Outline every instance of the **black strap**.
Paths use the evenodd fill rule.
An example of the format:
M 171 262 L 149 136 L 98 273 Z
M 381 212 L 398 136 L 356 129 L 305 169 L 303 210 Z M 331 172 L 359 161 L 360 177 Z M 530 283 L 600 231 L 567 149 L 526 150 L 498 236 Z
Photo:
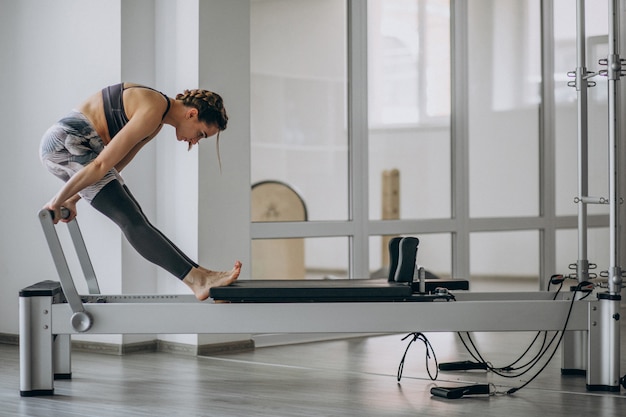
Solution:
M 431 388 L 431 394 L 438 397 L 449 399 L 457 399 L 461 398 L 466 395 L 490 395 L 490 385 L 486 384 L 475 384 L 473 385 L 458 387 L 435 387 Z

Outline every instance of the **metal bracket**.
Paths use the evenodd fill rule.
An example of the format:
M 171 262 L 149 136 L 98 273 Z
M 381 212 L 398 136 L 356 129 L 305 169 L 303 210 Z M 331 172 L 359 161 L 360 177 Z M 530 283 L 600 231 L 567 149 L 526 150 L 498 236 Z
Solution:
M 42 209 L 39 213 L 39 217 L 61 284 L 66 299 L 73 313 L 71 319 L 72 327 L 79 332 L 84 332 L 90 329 L 93 323 L 93 318 L 85 309 L 76 288 L 59 239 L 54 225 L 52 212 L 46 209 Z M 68 225 L 78 255 L 89 286 L 90 292 L 95 291 L 99 293 L 97 282 L 94 271 L 88 256 L 84 259 L 87 252 L 82 236 L 75 220 L 72 220 Z

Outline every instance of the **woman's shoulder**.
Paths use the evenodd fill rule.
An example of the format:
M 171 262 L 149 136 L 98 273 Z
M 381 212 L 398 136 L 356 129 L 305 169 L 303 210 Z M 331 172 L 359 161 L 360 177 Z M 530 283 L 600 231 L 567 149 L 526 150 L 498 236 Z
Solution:
M 151 119 L 153 118 L 159 122 L 170 107 L 170 99 L 163 93 L 150 87 L 139 84 L 129 83 L 124 83 L 123 104 L 125 112 L 129 120 L 138 115 Z

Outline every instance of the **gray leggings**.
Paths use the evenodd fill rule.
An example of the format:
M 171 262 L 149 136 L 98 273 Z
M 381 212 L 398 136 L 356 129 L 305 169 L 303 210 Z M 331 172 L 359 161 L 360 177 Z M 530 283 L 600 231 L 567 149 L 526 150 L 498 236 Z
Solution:
M 191 260 L 156 228 L 151 224 L 134 198 L 127 186 L 123 185 L 117 180 L 113 180 L 104 186 L 92 201 L 91 205 L 118 225 L 131 245 L 147 260 L 161 267 L 182 280 L 190 271 L 194 267 L 199 265 Z
M 142 256 L 151 262 L 162 267 L 180 279 L 184 278 L 192 268 L 198 266 L 151 224 L 115 169 L 111 169 L 101 180 L 79 192 L 82 198 L 87 201 L 95 208 L 115 222 L 121 229 L 129 242 Z M 64 181 L 68 181 L 73 175 L 96 158 L 103 149 L 105 145 L 88 119 L 81 112 L 73 111 L 50 128 L 43 136 L 40 148 L 40 156 L 43 164 L 50 172 Z

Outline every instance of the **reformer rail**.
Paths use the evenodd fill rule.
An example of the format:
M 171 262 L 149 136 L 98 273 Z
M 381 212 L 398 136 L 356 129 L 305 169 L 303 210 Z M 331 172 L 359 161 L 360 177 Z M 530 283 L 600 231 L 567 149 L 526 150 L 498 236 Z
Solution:
M 335 302 L 237 303 L 227 304 L 197 301 L 193 295 L 110 295 L 100 294 L 78 295 L 49 212 L 41 211 L 40 217 L 61 281 L 44 281 L 23 289 L 20 293 L 20 392 L 22 396 L 49 395 L 54 394 L 54 379 L 71 378 L 71 335 L 79 333 L 93 334 L 195 334 L 312 333 L 370 333 L 482 331 L 563 331 L 581 331 L 588 335 L 587 360 L 590 365 L 587 374 L 587 389 L 619 390 L 619 381 L 610 379 L 619 371 L 619 362 L 607 371 L 607 364 L 596 359 L 606 347 L 602 345 L 614 319 L 599 301 L 571 300 L 573 293 L 565 294 L 553 301 L 554 293 L 546 292 L 512 293 L 475 293 L 464 291 L 455 292 L 455 297 L 434 297 L 418 293 L 408 301 L 382 302 Z M 77 222 L 73 220 L 68 225 L 78 256 L 86 257 L 87 253 Z M 82 259 L 80 263 L 87 279 L 96 280 L 88 259 Z M 90 287 L 93 291 L 98 287 L 95 282 Z M 620 347 L 613 344 L 608 349 Z
M 291 303 L 287 304 L 267 303 L 216 304 L 208 302 L 200 303 L 192 297 L 173 295 L 117 296 L 97 295 L 100 291 L 76 222 L 70 222 L 69 226 L 91 296 L 78 295 L 48 212 L 40 212 L 40 218 L 62 283 L 46 281 L 20 291 L 20 391 L 23 396 L 54 394 L 54 378 L 69 378 L 71 374 L 71 334 L 86 332 L 90 334 L 129 333 L 196 333 L 331 332 L 384 333 L 416 331 L 505 331 L 566 330 L 566 334 L 576 333 L 582 337 L 564 338 L 563 355 L 570 362 L 580 364 L 580 371 L 586 373 L 586 387 L 590 390 L 620 391 L 620 306 L 622 283 L 622 269 L 620 265 L 620 203 L 619 186 L 620 116 L 618 109 L 623 60 L 619 57 L 619 5 L 617 0 L 609 0 L 609 52 L 606 60 L 609 100 L 609 199 L 587 197 L 587 122 L 586 105 L 590 74 L 585 67 L 584 34 L 584 0 L 577 0 L 578 56 L 575 85 L 579 93 L 579 195 L 575 200 L 579 207 L 579 258 L 576 265 L 578 282 L 584 282 L 590 276 L 586 250 L 586 204 L 606 203 L 610 205 L 610 263 L 608 271 L 608 292 L 598 294 L 598 300 L 567 300 L 576 294 L 562 295 L 563 299 L 551 300 L 549 293 L 510 294 L 500 293 L 476 294 L 456 294 L 456 301 L 390 302 Z

